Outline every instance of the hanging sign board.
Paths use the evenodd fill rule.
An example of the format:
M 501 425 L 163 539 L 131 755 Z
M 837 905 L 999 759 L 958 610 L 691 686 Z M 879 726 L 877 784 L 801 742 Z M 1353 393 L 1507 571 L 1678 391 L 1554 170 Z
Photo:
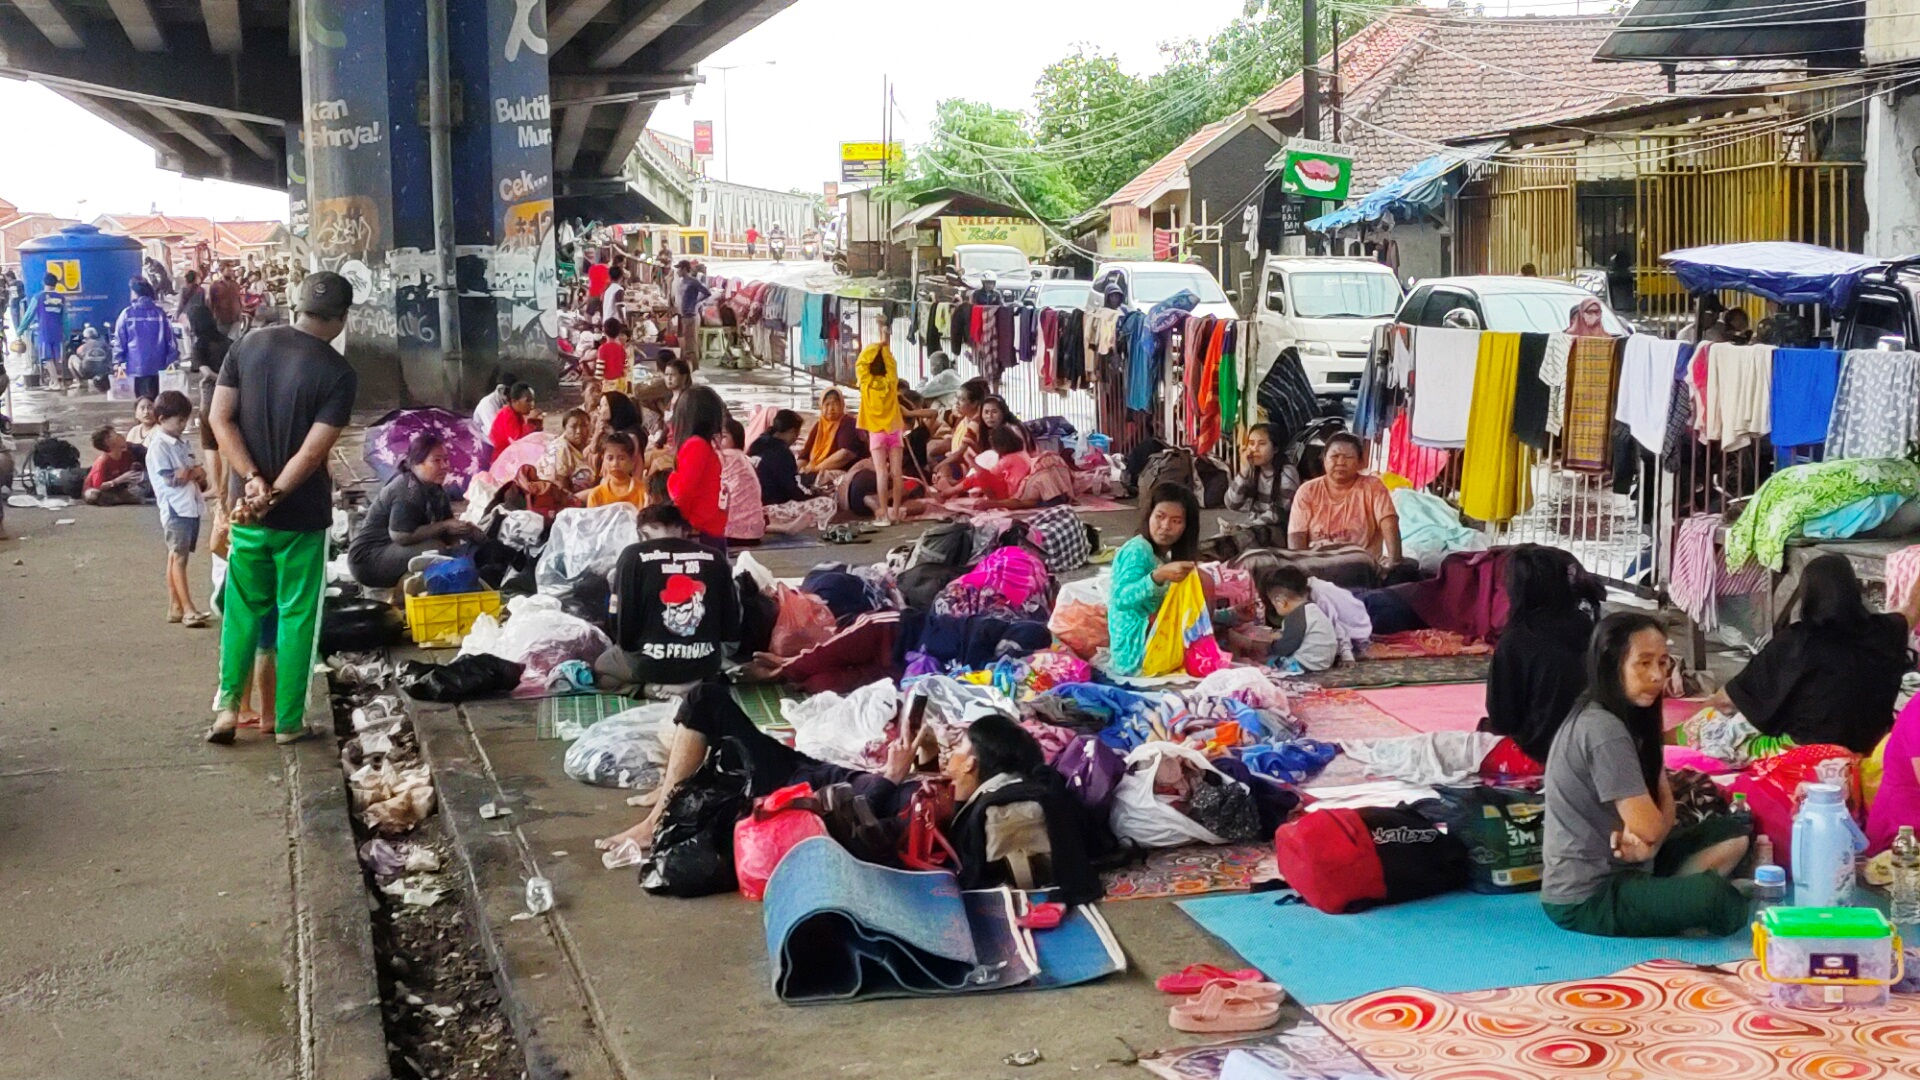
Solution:
M 1347 148 L 1336 144 L 1296 137 L 1288 141 L 1284 150 L 1269 162 L 1269 169 L 1279 171 L 1281 187 L 1285 193 L 1335 201 L 1347 199 L 1350 184 L 1352 165 L 1351 153 Z
M 841 182 L 877 182 L 885 180 L 889 174 L 897 177 L 903 173 L 905 164 L 904 145 L 898 142 L 889 143 L 871 142 L 845 142 L 840 144 L 841 156 Z
M 951 257 L 956 246 L 964 244 L 997 244 L 1015 246 L 1032 259 L 1042 259 L 1049 248 L 1043 227 L 1030 219 L 1011 217 L 939 217 L 941 253 Z
M 714 157 L 714 124 L 710 121 L 696 121 L 693 126 L 693 152 L 695 157 L 699 159 L 706 159 Z

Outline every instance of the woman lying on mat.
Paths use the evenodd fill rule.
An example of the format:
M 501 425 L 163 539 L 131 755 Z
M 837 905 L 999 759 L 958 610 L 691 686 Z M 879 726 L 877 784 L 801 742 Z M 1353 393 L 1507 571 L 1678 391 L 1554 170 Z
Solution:
M 1507 629 L 1500 636 L 1493 655 L 1486 686 L 1486 715 L 1479 730 L 1510 737 L 1535 762 L 1545 762 L 1554 736 L 1569 715 L 1577 699 L 1587 688 L 1584 660 L 1605 595 L 1604 586 L 1587 574 L 1571 554 L 1539 545 L 1525 544 L 1513 548 L 1505 569 L 1509 606 Z
M 1601 936 L 1656 937 L 1703 931 L 1716 936 L 1732 934 L 1748 921 L 1748 900 L 1726 880 L 1749 849 L 1749 818 L 1722 814 L 1677 831 L 1673 791 L 1663 766 L 1661 702 L 1672 664 L 1662 624 L 1645 614 L 1623 612 L 1606 617 L 1597 628 L 1587 656 L 1588 690 L 1551 743 L 1545 774 L 1543 907 L 1549 918 L 1565 929 Z
M 1798 744 L 1839 744 L 1859 754 L 1869 754 L 1890 731 L 1903 673 L 1914 667 L 1914 655 L 1907 647 L 1909 632 L 1920 609 L 1920 588 L 1911 591 L 1904 611 L 1872 614 L 1862 599 L 1862 588 L 1847 557 L 1828 553 L 1805 565 L 1798 588 L 1783 610 L 1770 641 L 1711 703 L 1723 712 L 1736 711 L 1763 735 L 1788 737 Z
M 1108 616 L 1112 672 L 1133 675 L 1141 670 L 1150 629 L 1170 586 L 1195 571 L 1200 533 L 1200 508 L 1192 489 L 1168 483 L 1155 487 L 1145 501 L 1142 519 L 1135 536 L 1122 546 L 1114 559 Z
M 959 885 L 965 889 L 1007 886 L 1057 889 L 1056 899 L 1079 904 L 1098 900 L 1104 891 L 1088 857 L 1088 823 L 1060 776 L 1048 767 L 1037 741 L 1010 719 L 994 713 L 974 721 L 939 773 L 952 784 L 955 813 L 944 829 L 960 859 Z M 792 784 L 807 782 L 817 791 L 836 783 L 848 783 L 882 823 L 895 821 L 907 808 L 917 782 L 910 777 L 916 753 L 935 744 L 928 726 L 887 746 L 887 764 L 881 772 L 865 772 L 818 761 L 765 734 L 744 714 L 725 681 L 707 681 L 693 688 L 675 718 L 664 777 L 652 812 L 636 826 L 595 843 L 606 850 L 630 840 L 648 849 L 675 787 L 694 773 L 711 752 L 721 753 L 726 766 L 747 772 L 750 796 L 757 798 Z

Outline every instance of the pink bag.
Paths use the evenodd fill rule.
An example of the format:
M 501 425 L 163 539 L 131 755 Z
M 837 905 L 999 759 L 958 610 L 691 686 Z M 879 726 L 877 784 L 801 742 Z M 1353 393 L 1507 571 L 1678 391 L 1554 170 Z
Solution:
M 776 584 L 775 594 L 778 605 L 778 614 L 768 650 L 779 657 L 791 658 L 831 638 L 838 630 L 837 621 L 828 605 L 818 597 L 783 584 Z
M 800 783 L 775 791 L 757 801 L 752 813 L 736 822 L 734 832 L 734 854 L 739 891 L 750 900 L 761 901 L 767 882 L 785 854 L 804 839 L 828 835 L 822 819 L 813 810 L 792 808 L 796 800 L 811 800 L 813 793 L 810 784 Z
M 1056 607 L 1048 623 L 1049 630 L 1065 645 L 1081 658 L 1090 659 L 1096 651 L 1110 644 L 1108 613 L 1105 607 L 1069 599 Z

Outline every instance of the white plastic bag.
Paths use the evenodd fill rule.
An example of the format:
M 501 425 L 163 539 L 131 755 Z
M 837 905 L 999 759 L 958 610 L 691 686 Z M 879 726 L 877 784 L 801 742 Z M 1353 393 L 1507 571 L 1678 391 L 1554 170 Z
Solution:
M 736 578 L 743 573 L 749 575 L 763 594 L 772 594 L 778 579 L 748 551 L 738 555 L 734 563 L 734 574 Z
M 843 696 L 828 691 L 802 700 L 782 700 L 782 715 L 796 731 L 794 749 L 818 760 L 854 769 L 875 770 L 885 765 L 887 728 L 898 716 L 900 696 L 891 678 L 883 678 Z
M 1143 743 L 1127 756 L 1125 773 L 1116 787 L 1110 813 L 1110 826 L 1116 838 L 1132 841 L 1146 848 L 1168 848 L 1196 842 L 1218 845 L 1227 842 L 1155 795 L 1155 777 L 1163 760 L 1169 757 L 1178 757 L 1202 771 L 1218 773 L 1201 753 L 1178 744 L 1161 741 Z
M 545 520 L 538 512 L 525 510 L 510 511 L 504 518 L 498 535 L 500 542 L 522 551 L 531 552 L 540 547 L 545 529 Z
M 483 614 L 477 620 L 462 645 L 459 655 L 491 654 L 525 666 L 521 685 L 543 687 L 553 669 L 568 660 L 577 659 L 590 665 L 613 643 L 600 628 L 563 610 L 558 600 L 548 596 L 523 596 L 507 602 L 508 618 L 503 628 Z
M 536 567 L 535 577 L 539 593 L 563 596 L 570 592 L 573 584 L 589 574 L 609 579 L 623 550 L 639 541 L 637 520 L 638 509 L 630 503 L 621 502 L 593 508 L 564 509 L 556 515 L 546 547 Z
M 568 748 L 562 765 L 567 775 L 589 785 L 627 789 L 644 794 L 660 786 L 668 756 L 668 737 L 680 704 L 672 702 L 646 704 L 606 718 L 586 729 Z
M 1236 666 L 1219 669 L 1208 675 L 1188 694 L 1192 696 L 1233 698 L 1257 710 L 1278 712 L 1283 715 L 1290 715 L 1290 703 L 1286 692 L 1265 667 Z
M 464 493 L 468 505 L 460 519 L 478 527 L 484 526 L 486 514 L 501 486 L 484 472 L 478 472 L 468 483 Z

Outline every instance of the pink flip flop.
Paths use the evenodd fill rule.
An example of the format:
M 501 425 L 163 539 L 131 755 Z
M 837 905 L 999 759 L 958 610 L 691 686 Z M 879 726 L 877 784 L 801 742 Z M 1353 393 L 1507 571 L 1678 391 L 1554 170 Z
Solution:
M 1279 1019 L 1281 988 L 1271 983 L 1232 985 L 1217 981 L 1207 986 L 1199 995 L 1171 1007 L 1168 1021 L 1174 1029 L 1191 1033 L 1220 1034 L 1258 1031 L 1273 1026 Z
M 1185 996 L 1198 995 L 1209 983 L 1224 980 L 1242 983 L 1261 982 L 1265 976 L 1254 968 L 1230 972 L 1212 964 L 1193 964 L 1179 972 L 1160 977 L 1156 982 L 1156 987 L 1160 992 Z

